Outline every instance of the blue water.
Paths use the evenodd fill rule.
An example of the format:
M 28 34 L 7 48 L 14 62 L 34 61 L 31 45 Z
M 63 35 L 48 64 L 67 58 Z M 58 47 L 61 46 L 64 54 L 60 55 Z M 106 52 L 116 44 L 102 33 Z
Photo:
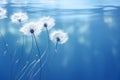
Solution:
M 105 6 L 95 6 L 91 8 L 74 9 L 70 9 L 42 7 L 38 7 L 35 5 L 41 5 L 39 4 L 32 4 L 19 6 L 19 4 L 14 4 L 10 3 L 8 4 L 0 5 L 8 10 L 7 16 L 8 17 L 4 19 L 0 19 L 0 31 L 2 31 L 3 36 L 0 36 L 0 80 L 36 80 L 40 80 L 40 74 L 42 79 L 41 80 L 120 80 L 120 26 L 120 6 L 107 5 Z M 22 49 L 21 44 L 21 43 L 16 41 L 22 40 L 21 39 L 21 34 L 19 31 L 19 24 L 15 24 L 11 22 L 10 17 L 13 13 L 19 11 L 27 12 L 29 17 L 29 21 L 33 21 L 38 19 L 43 16 L 50 16 L 54 18 L 55 20 L 55 25 L 53 29 L 61 29 L 68 33 L 69 39 L 66 43 L 62 45 L 58 45 L 58 53 L 53 56 L 55 44 L 50 41 L 50 47 L 45 56 L 42 60 L 42 65 L 47 59 L 47 62 L 42 68 L 40 72 L 32 79 L 30 77 L 29 72 L 32 68 L 33 64 L 27 71 L 26 69 L 20 74 L 21 71 L 23 67 L 26 63 L 26 61 L 30 53 L 31 46 L 31 42 L 28 42 L 32 39 L 29 37 L 25 36 L 25 42 L 24 49 Z M 38 43 L 41 53 L 45 50 L 47 43 L 47 38 L 46 33 L 45 31 L 41 33 L 37 39 Z M 36 59 L 38 51 L 34 43 L 33 50 L 33 51 L 30 58 L 29 57 L 29 62 L 32 63 Z M 4 36 L 4 38 L 8 44 L 7 51 L 7 53 L 3 53 L 6 49 L 3 38 Z M 39 64 L 31 71 L 35 72 L 40 68 Z M 24 76 L 20 79 L 20 75 L 24 74 Z M 20 62 L 16 63 L 19 58 Z M 14 55 L 15 51 L 16 48 L 16 55 Z

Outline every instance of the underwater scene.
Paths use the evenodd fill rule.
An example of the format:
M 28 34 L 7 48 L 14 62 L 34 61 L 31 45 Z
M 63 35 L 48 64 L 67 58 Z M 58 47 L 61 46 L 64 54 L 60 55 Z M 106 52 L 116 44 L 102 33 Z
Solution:
M 0 0 L 0 80 L 120 80 L 120 0 L 85 0 L 84 1 L 80 0 Z

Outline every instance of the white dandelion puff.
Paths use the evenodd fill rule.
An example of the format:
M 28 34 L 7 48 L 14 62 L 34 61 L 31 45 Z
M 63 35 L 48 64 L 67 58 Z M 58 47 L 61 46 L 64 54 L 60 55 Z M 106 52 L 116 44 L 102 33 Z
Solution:
M 52 40 L 55 44 L 55 53 L 57 53 L 57 50 L 58 44 L 64 44 L 66 41 L 67 43 L 68 37 L 67 33 L 66 33 L 61 30 L 55 30 L 57 31 L 53 31 L 50 35 L 51 42 Z
M 30 22 L 28 23 L 27 23 L 24 25 L 23 26 L 20 30 L 20 32 L 21 32 L 25 35 L 29 36 L 33 35 L 33 32 L 35 36 L 37 36 L 41 33 L 41 29 L 38 25 L 38 24 L 34 22 Z
M 41 33 L 41 29 L 38 25 L 38 23 L 34 22 L 28 22 L 30 23 L 26 23 L 20 30 L 20 32 L 21 32 L 25 35 L 30 36 L 34 39 L 36 46 L 38 50 L 38 53 L 40 59 L 41 57 L 40 51 L 36 37 L 37 36 Z M 33 43 L 33 42 L 32 41 L 32 43 Z
M 65 43 L 66 41 L 67 43 L 68 37 L 67 33 L 66 33 L 61 30 L 57 30 L 55 31 L 54 31 L 51 33 L 50 38 L 52 41 L 56 43 L 57 42 L 61 44 Z
M 49 30 L 55 25 L 55 21 L 54 18 L 53 18 L 49 16 L 45 16 L 41 18 L 40 18 L 39 22 L 39 26 L 43 28 L 45 27 L 46 28 Z
M 58 44 L 63 44 L 67 42 L 68 40 L 68 34 L 61 30 L 55 30 L 57 31 L 53 31 L 50 35 L 51 42 L 52 41 L 55 43 L 55 47 L 54 52 L 57 53 Z M 54 53 L 53 58 L 54 60 L 55 55 Z
M 7 10 L 1 7 L 0 8 L 0 19 L 3 19 L 7 17 L 6 15 L 7 11 Z
M 11 21 L 14 23 L 18 23 L 25 22 L 28 20 L 28 16 L 27 13 L 20 12 L 16 12 L 18 13 L 14 13 L 11 17 Z
M 19 23 L 20 27 L 22 26 L 22 23 L 26 22 L 28 19 L 28 15 L 26 13 L 20 12 L 15 12 L 17 13 L 13 13 L 10 18 L 11 20 L 11 22 L 15 23 Z M 23 56 L 22 57 L 24 50 L 24 35 L 20 35 L 22 36 L 21 42 L 20 40 L 17 41 L 20 41 L 22 45 L 21 46 L 21 54 L 19 58 L 20 59 L 15 60 L 19 62 L 22 58 Z M 14 60 L 16 53 L 18 49 L 18 44 L 16 44 L 16 46 L 13 54 L 14 54 L 12 57 L 13 61 Z
M 49 16 L 43 16 L 43 18 L 42 16 L 38 22 L 39 24 L 39 28 L 40 26 L 42 30 L 46 30 L 47 36 L 47 44 L 46 48 L 43 52 L 43 54 L 44 56 L 47 51 L 48 49 L 49 51 L 49 46 L 50 42 L 49 44 L 50 40 L 49 35 L 49 30 L 54 27 L 55 23 L 55 19 Z
M 41 67 L 41 62 L 40 58 L 41 60 L 41 55 L 40 50 L 38 44 L 38 40 L 37 42 L 36 36 L 38 36 L 41 32 L 41 27 L 39 27 L 37 22 L 30 22 L 25 24 L 23 25 L 25 26 L 21 27 L 20 32 L 21 32 L 25 35 L 27 36 L 31 36 L 32 38 L 32 44 L 31 51 L 33 50 L 33 45 L 35 41 L 35 44 L 38 51 L 38 58 L 39 56 L 38 60 L 40 60 L 39 63 L 40 61 L 40 65 Z M 23 65 L 25 66 L 21 69 L 24 70 L 24 68 L 27 68 L 29 66 L 27 62 L 26 61 L 26 65 Z M 20 79 L 23 75 L 22 76 L 20 72 L 19 77 Z M 35 63 L 36 64 L 38 64 L 37 60 Z M 29 61 L 30 56 L 28 59 Z M 31 52 L 31 53 L 32 53 L 33 52 Z M 29 55 L 30 55 L 30 54 L 29 53 Z

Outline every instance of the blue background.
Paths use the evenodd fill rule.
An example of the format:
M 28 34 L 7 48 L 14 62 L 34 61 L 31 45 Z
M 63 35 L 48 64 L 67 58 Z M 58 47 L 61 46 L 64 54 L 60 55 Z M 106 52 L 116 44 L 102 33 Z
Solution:
M 50 46 L 49 44 L 50 49 L 42 60 L 42 64 L 47 58 L 47 62 L 43 68 L 42 66 L 42 80 L 120 80 L 120 6 L 118 6 L 120 3 L 119 1 L 110 0 L 110 1 L 106 0 L 102 1 L 98 0 L 94 1 L 93 2 L 89 0 L 79 1 L 77 0 L 73 1 L 69 1 L 68 5 L 68 0 L 64 1 L 63 0 L 59 1 L 41 1 L 34 1 L 32 0 L 28 2 L 27 0 L 26 2 L 19 0 L 20 1 L 12 0 L 10 1 L 6 1 L 6 3 L 2 3 L 1 2 L 0 6 L 6 8 L 8 12 L 7 13 L 7 18 L 3 19 L 0 20 L 0 31 L 4 33 L 2 33 L 5 39 L 9 46 L 8 45 L 8 50 L 7 55 L 3 53 L 5 49 L 5 44 L 3 40 L 3 37 L 0 36 L 0 80 L 17 80 L 16 77 L 18 76 L 21 69 L 25 63 L 26 60 L 30 53 L 31 43 L 31 37 L 29 37 L 25 36 L 25 45 L 23 50 L 21 47 L 22 45 L 20 41 L 21 39 L 21 33 L 19 32 L 20 26 L 19 24 L 15 24 L 11 22 L 10 17 L 14 12 L 20 11 L 27 12 L 29 18 L 28 22 L 36 20 L 43 16 L 50 16 L 56 19 L 54 28 L 49 32 L 51 32 L 55 29 L 61 29 L 67 33 L 68 33 L 69 39 L 66 43 L 62 45 L 58 45 L 58 52 L 53 58 L 54 48 L 55 44 L 50 41 Z M 45 31 L 43 31 L 37 38 L 39 47 L 41 52 L 41 53 L 45 50 L 47 43 L 47 36 Z M 32 55 L 29 59 L 30 63 L 31 62 L 36 59 L 36 54 L 38 53 L 34 42 L 34 46 Z M 13 57 L 15 47 L 18 46 L 16 54 L 13 61 L 11 61 L 11 57 Z M 20 80 L 29 80 L 29 76 L 25 76 Z M 21 58 L 20 63 L 16 63 L 16 62 L 18 58 Z M 39 76 L 40 75 L 38 75 L 33 79 L 38 80 Z M 38 66 L 33 70 L 35 71 L 40 67 Z M 27 75 L 27 73 L 32 68 L 28 68 L 30 69 L 24 74 Z M 12 74 L 12 78 L 10 78 L 10 74 Z M 51 63 L 52 58 L 53 62 Z M 0 1 L 4 2 L 4 0 Z M 11 69 L 11 65 L 12 63 L 12 67 Z M 12 68 L 12 73 L 11 71 Z

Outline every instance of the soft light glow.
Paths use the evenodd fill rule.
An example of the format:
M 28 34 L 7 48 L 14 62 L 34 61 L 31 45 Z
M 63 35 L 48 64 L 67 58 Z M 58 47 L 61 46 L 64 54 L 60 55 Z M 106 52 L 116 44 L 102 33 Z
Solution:
M 24 22 L 28 20 L 28 17 L 26 13 L 20 12 L 16 12 L 18 13 L 14 13 L 11 17 L 11 20 L 13 23 L 17 23 Z
M 89 29 L 89 23 L 85 23 L 85 24 L 79 27 L 79 33 L 82 34 L 88 33 Z
M 6 33 L 4 28 L 0 28 L 0 33 L 4 36 Z
M 114 24 L 114 21 L 112 17 L 108 16 L 104 16 L 104 22 L 109 25 L 110 28 L 112 28 Z
M 43 27 L 47 27 L 48 31 L 49 30 L 55 25 L 55 21 L 54 18 L 47 16 L 45 16 L 41 18 L 38 22 L 39 22 L 39 26 L 43 28 Z
M 30 23 L 26 23 L 20 30 L 20 32 L 21 32 L 25 35 L 30 36 L 34 33 L 35 36 L 38 36 L 39 35 L 41 31 L 41 27 L 38 26 L 38 23 L 32 22 L 28 22 Z M 33 33 L 31 33 L 31 30 L 33 30 Z
M 6 15 L 7 11 L 7 10 L 1 7 L 0 8 L 0 19 L 3 19 L 7 17 Z
M 7 4 L 8 3 L 7 0 L 0 0 L 0 4 Z
M 66 33 L 73 34 L 75 30 L 75 29 L 73 25 L 70 25 L 72 26 L 68 26 L 70 27 L 66 29 L 68 30 L 65 30 L 68 32 Z M 66 27 L 66 26 L 65 25 L 65 27 Z
M 84 37 L 80 37 L 79 40 L 80 45 L 81 44 L 85 44 L 86 42 L 85 38 Z
M 66 42 L 67 42 L 68 38 L 68 37 L 67 33 L 66 33 L 61 30 L 55 30 L 57 31 L 53 31 L 50 35 L 50 39 L 54 42 L 56 43 L 57 42 L 57 38 L 59 38 L 60 39 L 58 43 L 62 44 Z

